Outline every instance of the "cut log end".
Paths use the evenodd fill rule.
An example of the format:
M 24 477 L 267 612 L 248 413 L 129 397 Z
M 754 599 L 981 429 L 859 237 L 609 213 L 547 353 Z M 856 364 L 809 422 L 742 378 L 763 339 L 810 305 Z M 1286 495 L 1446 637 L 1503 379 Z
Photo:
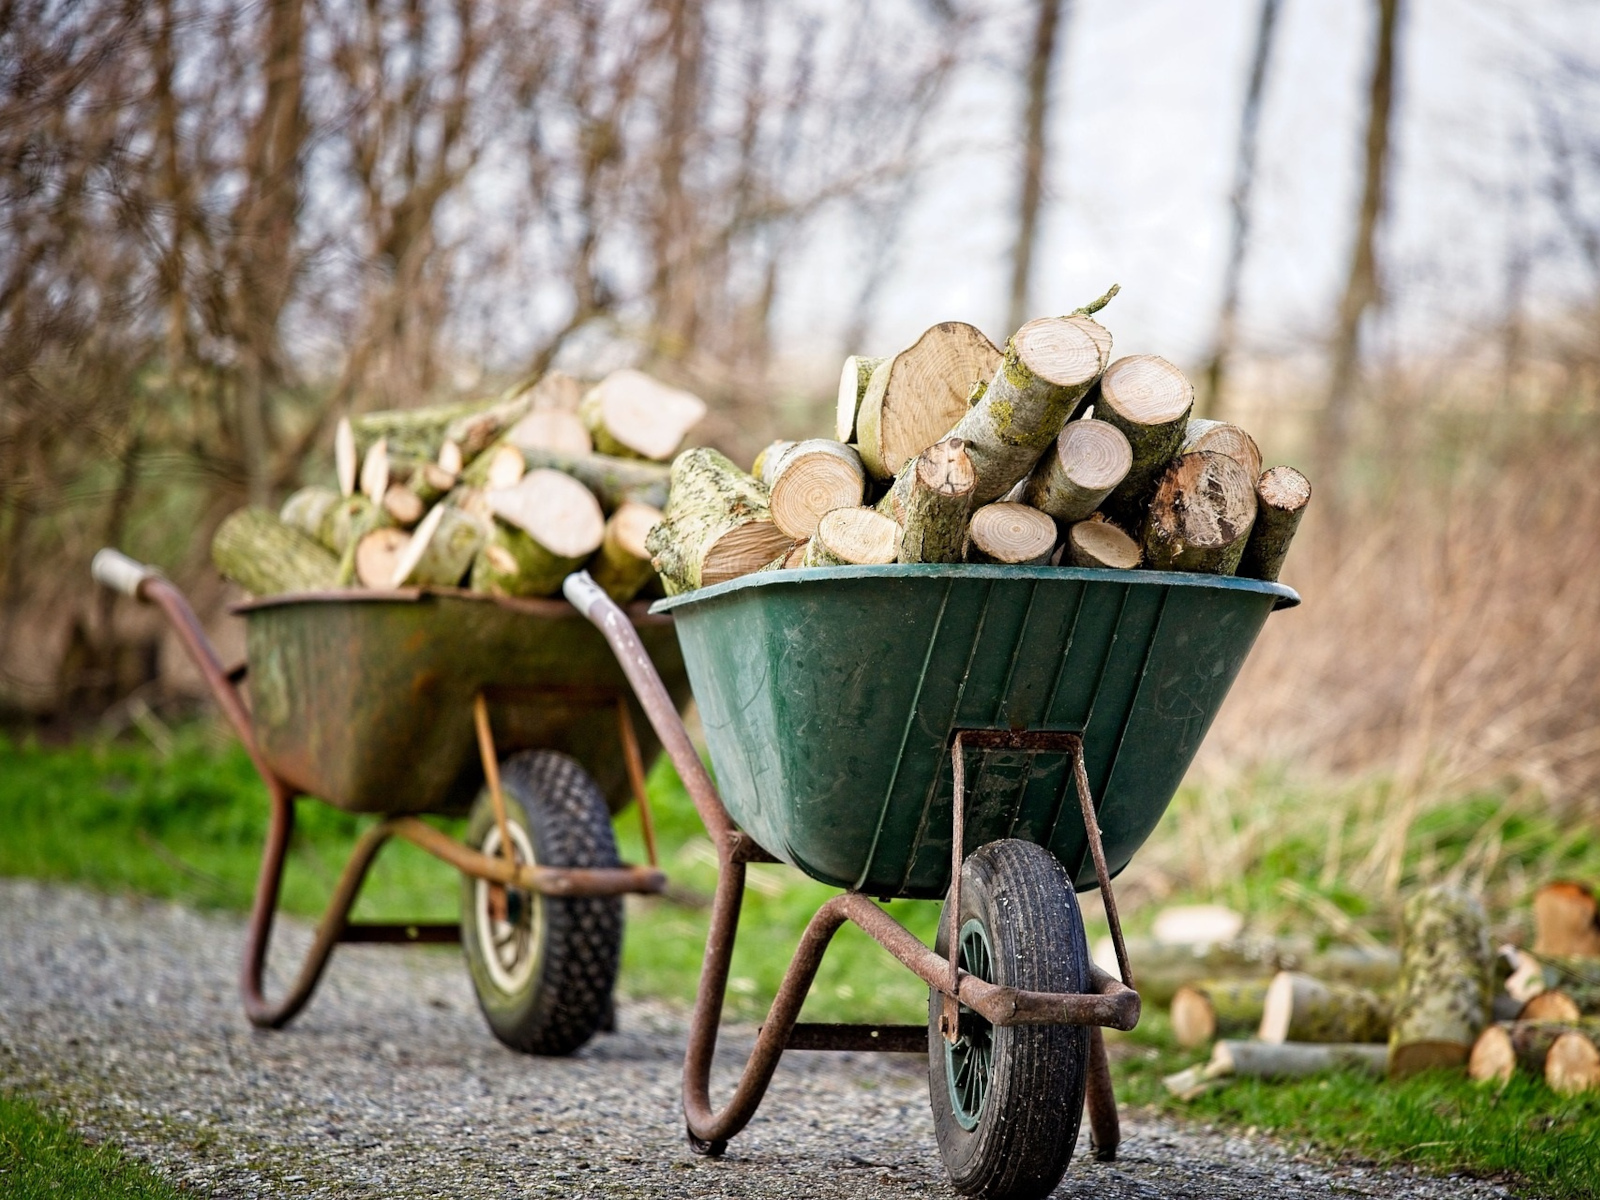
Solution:
M 337 480 L 341 495 L 348 497 L 354 494 L 357 482 L 358 460 L 354 432 L 349 417 L 341 417 L 336 427 L 334 448 Z
M 1110 337 L 1098 323 L 1086 318 L 1065 317 L 1061 318 L 1038 318 L 1025 323 L 1012 337 L 1011 344 L 1020 363 L 1040 379 L 1058 387 L 1074 389 L 1085 387 L 1105 370 Z
M 1193 387 L 1178 367 L 1157 355 L 1133 355 L 1117 360 L 1108 367 L 1100 382 L 1099 398 L 1096 405 L 1097 416 L 1103 419 L 1109 414 L 1140 426 L 1166 427 L 1180 421 L 1186 422 L 1193 403 Z
M 1262 456 L 1256 442 L 1245 430 L 1232 423 L 1193 417 L 1187 423 L 1185 435 L 1180 447 L 1180 453 L 1191 453 L 1206 450 L 1224 454 L 1238 462 L 1252 479 L 1257 478 L 1262 474 Z
M 558 409 L 536 409 L 520 419 L 506 434 L 506 443 L 523 451 L 534 449 L 546 449 L 572 455 L 585 455 L 592 452 L 593 444 L 589 431 L 575 412 Z
M 769 455 L 765 472 L 770 481 L 770 505 L 773 522 L 790 538 L 811 538 L 824 514 L 838 509 L 861 506 L 867 478 L 857 453 L 842 443 L 821 439 L 809 439 L 783 448 Z
M 875 366 L 857 412 L 856 429 L 863 464 L 875 479 L 892 480 L 914 456 L 950 432 L 967 411 L 967 398 L 974 383 L 992 375 L 1003 357 L 982 332 L 963 322 L 944 322 L 925 331 L 911 346 Z
M 1561 990 L 1554 989 L 1541 992 L 1529 999 L 1518 1012 L 1517 1019 L 1521 1021 L 1553 1021 L 1566 1022 L 1578 1020 L 1582 1014 L 1580 1007 L 1574 1000 Z
M 391 483 L 385 492 L 383 498 L 383 508 L 398 526 L 409 528 L 422 520 L 425 512 L 425 506 L 419 495 L 407 485 Z
M 558 558 L 585 558 L 599 547 L 604 533 L 605 519 L 595 498 L 581 483 L 558 471 L 542 469 L 527 473 L 513 487 L 488 490 L 484 496 L 489 509 L 495 517 L 519 528 Z
M 1261 474 L 1256 483 L 1256 517 L 1237 572 L 1242 577 L 1274 581 L 1278 578 L 1311 494 L 1310 482 L 1299 472 L 1288 466 L 1276 466 Z
M 970 530 L 970 555 L 974 561 L 1018 565 L 1032 565 L 1047 562 L 1054 548 L 1057 535 L 1056 525 L 1049 516 L 1024 504 L 1000 502 L 983 506 L 972 514 Z
M 1256 513 L 1255 483 L 1235 460 L 1214 452 L 1204 451 L 1178 457 L 1162 476 L 1151 504 L 1143 541 L 1144 554 L 1151 567 L 1160 570 L 1184 570 L 1226 575 L 1234 573 L 1243 554 Z
M 624 603 L 638 593 L 654 572 L 646 542 L 651 531 L 664 517 L 659 509 L 635 502 L 625 502 L 607 521 L 602 545 L 592 560 L 589 569 L 594 581 L 617 603 Z
M 1552 1090 L 1564 1096 L 1600 1089 L 1600 1050 L 1589 1036 L 1579 1032 L 1569 1032 L 1561 1035 L 1552 1044 L 1546 1057 L 1545 1081 Z
M 856 507 L 833 510 L 822 518 L 808 544 L 803 565 L 810 567 L 848 565 L 882 565 L 894 562 L 899 554 L 902 532 L 900 526 L 890 518 L 870 508 Z
M 450 440 L 446 440 L 441 445 L 437 458 L 438 465 L 445 471 L 454 476 L 459 476 L 464 467 L 464 456 L 459 444 Z
M 1069 422 L 1024 484 L 1021 499 L 1067 525 L 1087 518 L 1126 476 L 1132 464 L 1132 449 L 1125 434 L 1107 422 L 1090 419 Z
M 385 589 L 393 586 L 396 569 L 411 539 L 407 533 L 392 527 L 370 531 L 359 540 L 355 552 L 355 574 L 362 586 L 371 589 Z
M 736 526 L 715 540 L 705 554 L 700 570 L 700 586 L 710 586 L 750 574 L 790 549 L 794 541 L 769 520 L 750 520 Z
M 1170 1006 L 1170 1019 L 1174 1035 L 1179 1045 L 1187 1049 L 1207 1044 L 1215 1038 L 1217 1025 L 1215 1008 L 1205 991 L 1186 985 L 1177 989 Z
M 603 453 L 664 461 L 672 457 L 690 429 L 704 417 L 707 407 L 701 399 L 686 391 L 668 386 L 640 371 L 627 368 L 611 373 L 584 396 L 579 411 L 593 438 L 595 449 Z
M 1137 543 L 1116 525 L 1105 520 L 1086 520 L 1071 526 L 1066 541 L 1066 562 L 1071 566 L 1128 570 L 1136 569 L 1142 561 L 1142 553 Z
M 1510 1081 L 1516 1071 L 1517 1059 L 1510 1032 L 1503 1026 L 1497 1024 L 1486 1027 L 1474 1043 L 1468 1058 L 1468 1077 L 1474 1081 L 1481 1083 L 1505 1083 Z
M 1390 1079 L 1400 1080 L 1424 1071 L 1435 1069 L 1459 1069 L 1467 1064 L 1471 1048 L 1465 1043 L 1437 1041 L 1419 1041 L 1389 1047 L 1387 1073 Z
M 380 504 L 388 487 L 390 473 L 386 438 L 379 438 L 368 450 L 360 469 L 359 487 L 362 493 L 375 505 Z
M 1540 887 L 1534 897 L 1533 905 L 1536 933 L 1533 952 L 1536 956 L 1569 957 L 1600 957 L 1600 906 L 1592 889 L 1585 884 L 1569 881 L 1556 881 Z
M 855 439 L 858 410 L 870 382 L 873 371 L 885 360 L 881 357 L 852 355 L 846 358 L 842 367 L 837 396 L 835 436 L 839 442 L 849 443 Z

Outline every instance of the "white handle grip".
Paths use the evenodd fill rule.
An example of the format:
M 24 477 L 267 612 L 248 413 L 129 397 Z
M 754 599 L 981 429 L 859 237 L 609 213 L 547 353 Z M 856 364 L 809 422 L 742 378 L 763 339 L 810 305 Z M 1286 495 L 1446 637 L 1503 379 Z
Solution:
M 91 572 L 94 579 L 103 586 L 137 599 L 139 586 L 148 578 L 159 577 L 162 573 L 157 569 L 138 562 L 114 549 L 104 548 L 97 552 L 92 561 Z
M 597 585 L 586 571 L 580 570 L 567 576 L 563 582 L 562 589 L 566 599 L 587 618 L 593 619 L 593 609 L 596 602 L 608 599 L 605 592 Z

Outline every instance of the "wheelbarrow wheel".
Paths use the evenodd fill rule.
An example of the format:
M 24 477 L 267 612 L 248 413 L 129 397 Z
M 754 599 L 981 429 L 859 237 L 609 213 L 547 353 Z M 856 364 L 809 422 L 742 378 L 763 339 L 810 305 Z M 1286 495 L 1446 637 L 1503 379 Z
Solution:
M 495 1036 L 510 1048 L 539 1055 L 566 1055 L 585 1044 L 608 1021 L 622 938 L 622 897 L 555 897 L 519 891 L 463 875 L 461 936 L 479 1006 Z M 528 751 L 509 756 L 501 765 L 501 782 L 514 854 L 520 862 L 569 867 L 616 867 L 619 862 L 605 798 L 593 780 L 570 758 L 552 751 Z M 487 788 L 474 804 L 468 823 L 467 842 L 489 856 L 502 854 L 501 836 Z
M 941 1157 L 957 1193 L 987 1200 L 1031 1200 L 1049 1195 L 1067 1171 L 1077 1138 L 1087 1079 L 1089 1030 L 1078 1026 L 995 1026 L 965 1007 L 960 1008 L 957 1041 L 948 1043 L 939 1029 L 943 997 L 931 991 L 929 1009 L 930 1098 Z M 1009 838 L 987 844 L 968 857 L 962 873 L 961 911 L 955 923 L 962 968 L 993 983 L 1029 990 L 1082 993 L 1088 984 L 1090 959 L 1079 908 L 1066 873 L 1054 856 L 1036 844 Z M 952 922 L 947 901 L 937 940 L 939 952 L 947 955 Z

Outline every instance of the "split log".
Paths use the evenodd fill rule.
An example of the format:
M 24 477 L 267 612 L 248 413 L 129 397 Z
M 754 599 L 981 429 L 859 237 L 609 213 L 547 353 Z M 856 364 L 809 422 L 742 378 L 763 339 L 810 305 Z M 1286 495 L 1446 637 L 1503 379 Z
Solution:
M 1217 1038 L 1251 1033 L 1260 1025 L 1268 986 L 1262 979 L 1212 979 L 1180 987 L 1172 998 L 1169 1013 L 1174 1035 L 1180 1046 L 1190 1048 L 1208 1044 Z
M 948 432 L 963 439 L 978 476 L 974 505 L 986 504 L 1001 496 L 1026 477 L 1059 433 L 1075 406 L 1102 373 L 1109 354 L 1109 334 L 1088 316 L 1031 320 L 1015 333 L 982 396 Z
M 334 448 L 335 454 L 336 477 L 341 495 L 348 497 L 354 494 L 357 480 L 358 457 L 354 432 L 349 418 L 341 417 L 336 427 Z
M 565 577 L 583 563 L 602 543 L 605 521 L 597 501 L 585 487 L 565 474 L 547 469 L 530 472 L 511 488 L 485 491 L 484 500 L 494 519 L 486 543 L 473 562 L 471 589 L 506 596 L 542 596 L 556 593 Z
M 1561 990 L 1546 990 L 1533 996 L 1523 1004 L 1517 1014 L 1517 1019 L 1523 1021 L 1575 1021 L 1583 1015 L 1582 1009 L 1574 999 Z
M 1054 518 L 1063 528 L 1088 518 L 1125 477 L 1132 464 L 1131 447 L 1122 432 L 1107 422 L 1092 419 L 1067 422 L 1050 450 L 1046 451 L 1024 484 L 1020 500 Z
M 519 420 L 505 435 L 505 442 L 521 450 L 545 448 L 571 454 L 587 454 L 592 452 L 593 446 L 590 432 L 575 412 L 551 409 L 535 409 Z
M 1054 549 L 1058 534 L 1054 520 L 1028 505 L 1001 502 L 986 505 L 973 512 L 969 529 L 968 558 L 971 562 L 1016 565 L 1037 565 L 1047 563 Z
M 461 474 L 462 483 L 468 486 L 496 490 L 514 487 L 526 472 L 525 452 L 517 447 L 503 441 L 478 456 Z
M 247 507 L 230 514 L 218 528 L 211 546 L 213 562 L 221 574 L 258 597 L 288 592 L 321 590 L 335 586 L 339 561 L 313 538 L 281 521 L 277 515 L 265 508 Z
M 884 565 L 895 561 L 900 549 L 902 530 L 891 518 L 871 508 L 858 507 L 837 509 L 824 516 L 808 542 L 802 565 L 808 567 L 851 565 Z
M 354 553 L 355 578 L 362 586 L 371 589 L 386 589 L 393 586 L 397 566 L 411 540 L 410 535 L 401 530 L 393 528 L 380 528 L 365 534 L 356 545 Z
M 728 580 L 753 572 L 790 548 L 792 541 L 772 522 L 766 489 L 719 452 L 703 447 L 684 451 L 672 463 L 669 495 L 662 522 L 651 531 L 646 543 L 669 596 Z
M 1250 478 L 1257 479 L 1262 473 L 1262 457 L 1257 443 L 1245 430 L 1229 422 L 1200 418 L 1192 418 L 1187 421 L 1178 452 L 1184 454 L 1208 450 L 1223 454 L 1234 459 L 1244 468 Z
M 1205 451 L 1176 458 L 1161 478 L 1151 502 L 1141 544 L 1146 562 L 1153 569 L 1233 575 L 1244 552 L 1254 518 L 1256 503 L 1252 480 L 1233 459 L 1213 452 Z
M 1138 989 L 1148 1004 L 1169 1004 L 1179 987 L 1214 977 L 1269 979 L 1280 970 L 1298 970 L 1325 979 L 1381 990 L 1393 986 L 1399 974 L 1399 955 L 1387 947 L 1333 947 L 1318 953 L 1309 938 L 1289 937 L 1265 938 L 1241 937 L 1224 942 L 1198 946 L 1172 945 L 1145 937 L 1128 939 L 1129 956 L 1136 969 Z M 1116 961 L 1109 937 L 1096 942 L 1093 959 L 1104 969 L 1116 973 Z
M 324 522 L 332 511 L 341 504 L 343 497 L 334 489 L 317 485 L 311 485 L 300 489 L 290 495 L 279 510 L 279 518 L 286 524 L 313 538 L 319 538 Z
M 1391 1017 L 1391 1006 L 1372 991 L 1335 983 L 1326 983 L 1304 973 L 1284 971 L 1275 975 L 1265 995 L 1258 1035 L 1261 1042 L 1362 1043 L 1387 1041 Z
M 1073 525 L 1069 530 L 1065 542 L 1065 561 L 1067 565 L 1079 567 L 1094 567 L 1127 570 L 1136 569 L 1142 561 L 1142 553 L 1137 543 L 1115 524 L 1105 520 L 1086 520 Z
M 1569 1095 L 1600 1089 L 1600 1050 L 1591 1036 L 1582 1032 L 1571 1031 L 1562 1034 L 1552 1043 L 1546 1058 L 1544 1077 L 1547 1085 L 1558 1094 Z
M 664 508 L 667 502 L 670 473 L 668 466 L 638 459 L 595 454 L 574 455 L 545 448 L 523 450 L 523 457 L 527 470 L 548 469 L 558 470 L 575 478 L 594 494 L 606 513 L 613 513 L 623 504 L 631 501 L 657 508 Z
M 1132 457 L 1129 472 L 1107 499 L 1103 508 L 1109 516 L 1131 530 L 1140 528 L 1145 511 L 1165 471 L 1177 455 L 1185 435 L 1193 402 L 1193 387 L 1177 367 L 1156 355 L 1133 355 L 1118 360 L 1107 367 L 1092 398 L 1094 418 L 1115 425 L 1129 440 Z
M 904 503 L 899 561 L 906 563 L 960 563 L 965 556 L 972 499 L 976 484 L 976 473 L 960 438 L 950 437 L 924 450 L 902 474 L 909 484 L 909 494 Z
M 874 371 L 886 360 L 882 357 L 853 356 L 845 358 L 838 387 L 836 415 L 836 437 L 841 442 L 849 443 L 856 440 L 857 413 Z
M 1497 1022 L 1485 1027 L 1474 1043 L 1468 1061 L 1468 1078 L 1481 1083 L 1508 1083 L 1518 1070 L 1540 1078 L 1545 1076 L 1547 1059 L 1553 1045 L 1565 1033 L 1577 1033 L 1592 1039 L 1600 1034 L 1600 1022 L 1577 1023 L 1538 1021 Z
M 1568 880 L 1544 884 L 1535 894 L 1533 905 L 1536 932 L 1533 954 L 1542 957 L 1600 957 L 1600 905 L 1593 890 L 1584 884 Z
M 1402 962 L 1389 1043 L 1389 1077 L 1398 1079 L 1431 1067 L 1460 1067 L 1466 1064 L 1472 1045 L 1487 1022 L 1491 974 L 1491 953 L 1484 910 L 1476 898 L 1462 889 L 1440 884 L 1413 895 L 1404 906 Z
M 621 604 L 631 600 L 655 573 L 646 544 L 649 532 L 664 518 L 660 509 L 634 502 L 626 502 L 606 521 L 602 544 L 587 568 L 594 581 L 615 602 Z
M 966 401 L 975 381 L 993 376 L 1003 357 L 982 332 L 963 322 L 944 322 L 925 331 L 910 347 L 882 361 L 873 369 L 856 414 L 856 439 L 865 469 L 879 480 L 892 480 L 912 458 L 950 432 L 968 411 Z
M 789 445 L 766 457 L 762 479 L 769 489 L 769 503 L 774 523 L 790 538 L 811 538 L 824 514 L 837 509 L 859 507 L 864 497 L 866 475 L 856 450 L 841 443 L 824 439 L 809 439 Z
M 672 457 L 690 429 L 704 417 L 707 408 L 702 400 L 689 392 L 668 386 L 638 370 L 616 370 L 585 394 L 578 410 L 592 437 L 595 450 L 605 454 L 662 461 Z
M 391 483 L 384 494 L 382 503 L 385 511 L 397 526 L 408 528 L 416 525 L 423 517 L 427 507 L 421 498 L 412 488 L 403 484 Z
M 439 504 L 432 509 L 417 527 L 394 566 L 387 586 L 397 588 L 406 586 L 429 587 L 456 587 L 467 577 L 477 556 L 487 540 L 488 531 L 484 520 L 447 504 Z
M 359 480 L 360 491 L 375 505 L 381 505 L 383 497 L 388 487 L 390 473 L 387 439 L 379 438 L 368 449 L 362 461 Z
M 1261 474 L 1255 488 L 1257 502 L 1255 522 L 1236 573 L 1245 578 L 1276 581 L 1311 494 L 1310 482 L 1299 472 L 1288 466 L 1276 466 Z

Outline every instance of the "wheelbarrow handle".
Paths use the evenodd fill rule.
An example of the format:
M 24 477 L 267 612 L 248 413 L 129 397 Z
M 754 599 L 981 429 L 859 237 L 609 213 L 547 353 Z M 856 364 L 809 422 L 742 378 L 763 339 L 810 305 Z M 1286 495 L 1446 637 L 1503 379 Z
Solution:
M 103 586 L 136 599 L 142 598 L 140 590 L 146 579 L 163 577 L 159 569 L 139 562 L 110 547 L 99 550 L 91 562 L 91 573 L 95 581 Z

